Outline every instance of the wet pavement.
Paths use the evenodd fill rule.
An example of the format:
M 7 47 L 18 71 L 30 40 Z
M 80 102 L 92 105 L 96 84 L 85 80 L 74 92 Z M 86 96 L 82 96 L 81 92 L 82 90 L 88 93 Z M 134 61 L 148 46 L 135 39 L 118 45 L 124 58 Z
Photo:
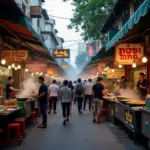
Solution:
M 62 121 L 61 108 L 59 104 L 58 109 L 58 113 L 54 115 L 55 114 L 48 115 L 48 125 L 47 129 L 40 129 L 36 128 L 36 126 L 29 127 L 27 130 L 27 135 L 20 146 L 13 145 L 13 144 L 4 149 L 5 150 L 60 150 L 117 150 L 115 149 L 122 150 L 144 150 L 144 148 L 138 145 L 135 145 L 128 137 L 124 132 L 120 130 L 116 127 L 109 123 L 97 124 L 93 124 L 92 121 L 92 115 L 93 114 L 88 111 L 85 112 L 81 115 L 78 114 L 77 109 L 75 105 L 73 107 L 73 113 L 70 119 L 70 123 L 69 123 L 65 126 L 63 126 Z

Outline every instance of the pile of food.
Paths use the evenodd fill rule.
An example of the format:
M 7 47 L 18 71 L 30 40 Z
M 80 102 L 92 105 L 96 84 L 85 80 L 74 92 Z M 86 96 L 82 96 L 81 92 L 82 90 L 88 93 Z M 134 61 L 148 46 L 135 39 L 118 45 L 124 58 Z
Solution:
M 15 99 L 11 99 L 13 100 L 5 101 L 4 101 L 3 105 L 8 108 L 17 108 L 18 107 L 17 100 Z

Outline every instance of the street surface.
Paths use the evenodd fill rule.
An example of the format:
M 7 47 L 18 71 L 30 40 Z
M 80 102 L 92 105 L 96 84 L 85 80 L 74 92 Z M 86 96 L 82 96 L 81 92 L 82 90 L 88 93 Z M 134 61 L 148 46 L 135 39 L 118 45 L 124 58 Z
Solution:
M 55 116 L 54 114 L 48 115 L 48 125 L 47 129 L 39 129 L 34 126 L 28 128 L 27 131 L 27 135 L 25 139 L 23 141 L 21 146 L 17 146 L 13 144 L 4 149 L 7 150 L 135 150 L 133 149 L 139 150 L 143 150 L 145 149 L 139 146 L 135 145 L 134 145 L 133 141 L 130 140 L 124 132 L 120 130 L 116 127 L 108 123 L 100 124 L 93 124 L 92 121 L 92 115 L 88 110 L 81 115 L 77 114 L 77 109 L 75 105 L 73 107 L 73 113 L 70 119 L 70 123 L 68 124 L 64 127 L 62 123 L 61 107 L 58 104 L 58 112 Z

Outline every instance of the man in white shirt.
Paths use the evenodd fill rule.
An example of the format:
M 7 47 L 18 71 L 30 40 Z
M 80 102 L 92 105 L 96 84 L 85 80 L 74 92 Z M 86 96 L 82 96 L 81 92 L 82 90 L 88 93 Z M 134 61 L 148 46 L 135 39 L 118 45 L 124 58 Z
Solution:
M 50 85 L 48 90 L 50 91 L 48 91 L 49 95 L 49 112 L 48 112 L 50 115 L 52 108 L 52 104 L 53 106 L 54 114 L 58 113 L 56 111 L 56 107 L 59 94 L 59 87 L 56 83 L 56 80 L 53 80 L 52 85 Z
M 85 111 L 87 99 L 89 100 L 89 110 L 91 110 L 91 108 L 92 98 L 93 92 L 92 87 L 93 89 L 92 79 L 89 79 L 87 83 L 86 82 L 84 89 L 85 87 L 85 96 L 84 105 L 84 109 Z

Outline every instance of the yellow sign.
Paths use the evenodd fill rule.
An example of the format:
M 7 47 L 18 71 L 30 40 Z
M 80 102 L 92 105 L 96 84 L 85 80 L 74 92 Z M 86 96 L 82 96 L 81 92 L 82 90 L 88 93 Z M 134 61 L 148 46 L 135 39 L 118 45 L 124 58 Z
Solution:
M 67 65 L 62 65 L 63 70 L 64 69 L 68 69 L 70 67 Z
M 107 78 L 110 79 L 119 79 L 123 76 L 125 76 L 125 70 L 123 69 L 108 69 L 107 72 Z
M 61 49 L 63 50 L 54 50 L 53 52 L 54 58 L 70 58 L 70 50 L 68 49 L 64 50 L 66 49 Z
M 116 64 L 129 65 L 133 64 L 134 60 L 137 64 L 140 64 L 142 59 L 144 55 L 144 49 L 142 45 L 138 44 L 118 44 L 120 45 L 116 46 L 115 53 L 115 60 Z
M 28 52 L 25 50 L 3 50 L 2 53 L 2 58 L 3 58 L 7 61 L 21 61 L 26 60 L 28 56 Z
M 126 120 L 130 123 L 134 122 L 133 121 L 132 115 L 130 113 L 126 112 L 125 114 Z

